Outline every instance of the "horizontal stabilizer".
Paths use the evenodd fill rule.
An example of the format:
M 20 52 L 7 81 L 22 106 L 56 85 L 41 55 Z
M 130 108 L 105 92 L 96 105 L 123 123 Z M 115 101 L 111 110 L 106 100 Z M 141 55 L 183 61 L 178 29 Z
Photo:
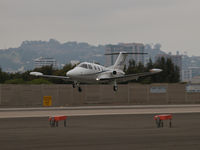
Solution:
M 113 53 L 108 53 L 103 55 L 119 55 L 120 53 L 123 54 L 128 54 L 126 55 L 131 54 L 137 54 L 135 55 L 140 54 L 138 55 L 143 54 L 147 54 L 149 53 L 145 53 L 131 52 L 117 52 Z

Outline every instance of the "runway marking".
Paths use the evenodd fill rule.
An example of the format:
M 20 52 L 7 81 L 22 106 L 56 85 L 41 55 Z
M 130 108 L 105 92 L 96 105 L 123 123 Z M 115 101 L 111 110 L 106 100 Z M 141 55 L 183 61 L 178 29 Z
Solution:
M 26 109 L 20 110 L 13 110 L 7 109 L 9 110 L 0 111 L 0 118 L 10 118 L 29 117 L 45 117 L 57 115 L 76 116 L 82 116 L 101 115 L 110 115 L 137 114 L 150 114 L 177 113 L 200 113 L 200 105 L 196 105 L 192 106 L 191 105 L 187 106 L 185 104 L 183 108 L 183 106 L 179 107 L 181 106 L 174 107 L 176 106 L 169 107 L 171 106 L 164 107 L 164 106 L 156 108 L 156 106 L 152 107 L 154 108 L 147 107 L 145 108 L 144 106 L 140 108 L 134 108 L 132 107 L 131 109 L 127 107 L 127 108 L 116 108 L 109 107 L 111 108 L 101 106 L 102 108 L 95 109 L 95 107 L 94 107 L 90 109 L 85 109 L 83 106 L 83 109 L 75 109 L 67 110 L 61 109 L 60 111 L 57 107 L 57 109 L 47 110 L 46 109 L 42 110 L 37 110 L 29 109 L 31 110 Z
M 43 107 L 27 108 L 0 108 L 0 112 L 3 111 L 26 111 L 24 110 L 31 111 L 40 110 L 44 111 L 49 110 L 60 110 L 58 111 L 63 110 L 90 110 L 95 109 L 93 110 L 100 109 L 136 109 L 141 108 L 139 109 L 154 108 L 183 108 L 188 107 L 186 108 L 191 107 L 199 107 L 200 109 L 200 104 L 194 104 L 196 105 L 192 104 L 188 105 L 189 104 L 181 104 L 179 105 L 131 105 L 115 106 L 86 106 L 70 107 Z

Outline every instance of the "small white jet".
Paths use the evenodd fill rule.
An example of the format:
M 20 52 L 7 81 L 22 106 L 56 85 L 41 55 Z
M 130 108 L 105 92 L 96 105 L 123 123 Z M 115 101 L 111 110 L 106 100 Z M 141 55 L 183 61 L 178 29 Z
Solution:
M 126 75 L 123 71 L 125 63 L 126 58 L 128 54 L 147 54 L 145 53 L 134 53 L 121 52 L 117 53 L 105 54 L 106 55 L 114 55 L 118 54 L 120 56 L 118 56 L 114 65 L 109 67 L 105 67 L 94 63 L 84 62 L 81 63 L 66 73 L 66 76 L 62 76 L 46 75 L 40 72 L 30 72 L 30 75 L 51 78 L 57 78 L 72 81 L 73 83 L 73 88 L 78 87 L 78 91 L 81 92 L 82 90 L 80 86 L 80 83 L 113 83 L 113 90 L 117 92 L 118 88 L 117 83 L 130 81 L 131 80 L 136 80 L 140 77 L 145 76 L 147 76 L 159 73 L 163 70 L 159 69 L 155 69 L 157 68 L 152 69 L 148 72 L 133 74 Z

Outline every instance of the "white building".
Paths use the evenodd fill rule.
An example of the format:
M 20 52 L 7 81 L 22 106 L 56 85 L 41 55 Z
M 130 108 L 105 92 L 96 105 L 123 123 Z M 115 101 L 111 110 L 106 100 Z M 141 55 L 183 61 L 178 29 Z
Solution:
M 44 66 L 51 66 L 52 64 L 53 68 L 57 68 L 57 63 L 55 59 L 53 58 L 49 58 L 41 57 L 34 60 L 34 67 L 36 68 L 40 68 Z
M 200 67 L 188 67 L 189 71 L 190 69 L 192 73 L 192 78 L 198 76 L 200 76 Z
M 181 81 L 186 82 L 190 82 L 192 79 L 192 70 L 188 69 L 186 70 L 182 70 L 182 77 Z

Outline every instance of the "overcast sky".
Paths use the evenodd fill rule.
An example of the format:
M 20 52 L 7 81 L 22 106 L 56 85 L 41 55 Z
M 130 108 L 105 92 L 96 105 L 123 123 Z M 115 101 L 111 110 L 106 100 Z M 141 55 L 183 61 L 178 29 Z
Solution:
M 171 51 L 174 52 L 178 50 L 181 52 L 187 51 L 191 55 L 200 55 L 200 0 L 0 0 L 0 48 L 18 47 L 23 40 L 48 40 L 52 38 L 56 39 L 61 42 L 73 41 L 84 42 L 97 45 L 100 44 L 115 44 L 119 42 L 130 42 L 153 43 L 162 43 L 162 49 L 167 52 Z

